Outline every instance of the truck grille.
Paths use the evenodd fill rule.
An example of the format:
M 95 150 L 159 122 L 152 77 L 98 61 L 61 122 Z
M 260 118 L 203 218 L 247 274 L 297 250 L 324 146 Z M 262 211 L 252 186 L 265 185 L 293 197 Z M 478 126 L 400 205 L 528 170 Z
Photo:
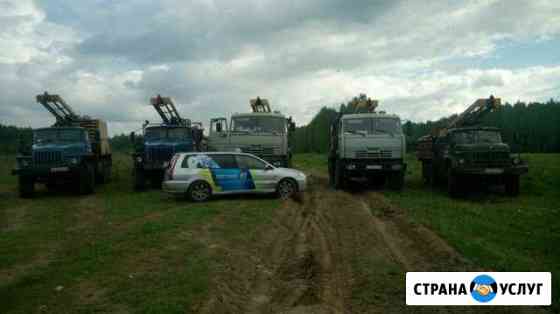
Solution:
M 175 151 L 173 147 L 156 147 L 154 148 L 149 148 L 147 151 L 147 155 L 146 157 L 148 161 L 169 161 L 172 157 L 174 155 Z
M 62 152 L 58 151 L 42 151 L 40 152 L 34 152 L 33 155 L 33 160 L 34 164 L 38 165 L 49 164 L 57 164 L 62 162 L 63 161 L 63 157 Z
M 248 153 L 256 155 L 274 155 L 275 151 L 273 147 L 252 146 L 251 146 L 248 146 L 241 148 L 241 152 Z
M 474 163 L 489 166 L 501 166 L 509 164 L 510 160 L 509 159 L 509 152 L 473 152 L 472 155 L 472 160 Z
M 379 151 L 372 152 L 364 151 L 359 151 L 355 152 L 355 158 L 379 159 L 386 158 L 392 158 L 392 152 L 388 150 L 381 150 Z

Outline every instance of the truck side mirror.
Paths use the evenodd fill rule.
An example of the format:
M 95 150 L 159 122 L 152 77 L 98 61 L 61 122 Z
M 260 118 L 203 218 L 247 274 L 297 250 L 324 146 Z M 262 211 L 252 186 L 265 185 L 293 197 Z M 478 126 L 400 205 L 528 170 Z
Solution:
M 294 132 L 296 129 L 295 123 L 294 122 L 290 122 L 289 126 L 289 130 L 290 132 Z
M 130 142 L 134 144 L 136 139 L 135 136 L 135 132 L 131 132 L 129 138 L 130 138 Z
M 216 123 L 216 131 L 219 133 L 221 133 L 223 129 L 222 130 L 222 126 L 221 122 L 217 122 L 219 123 Z

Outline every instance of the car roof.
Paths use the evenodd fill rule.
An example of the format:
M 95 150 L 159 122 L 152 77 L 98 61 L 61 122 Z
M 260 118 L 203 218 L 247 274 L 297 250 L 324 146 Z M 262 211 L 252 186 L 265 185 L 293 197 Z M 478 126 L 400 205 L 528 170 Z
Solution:
M 258 156 L 248 153 L 240 152 L 224 151 L 222 152 L 187 152 L 177 153 L 180 155 L 221 155 L 226 154 L 239 155 L 243 155 L 255 157 L 259 157 Z

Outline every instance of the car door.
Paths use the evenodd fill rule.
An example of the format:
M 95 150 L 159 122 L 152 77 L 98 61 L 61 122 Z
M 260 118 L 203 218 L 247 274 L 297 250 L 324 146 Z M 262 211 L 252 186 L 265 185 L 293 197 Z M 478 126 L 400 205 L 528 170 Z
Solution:
M 247 176 L 238 166 L 235 158 L 233 154 L 212 154 L 209 155 L 213 162 L 209 168 L 215 183 L 219 186 L 221 191 L 226 192 L 236 192 L 250 190 L 254 188 L 247 182 L 253 182 L 247 180 Z
M 252 185 L 254 190 L 257 192 L 265 192 L 274 191 L 276 187 L 276 180 L 273 168 L 268 168 L 265 162 L 252 156 L 248 155 L 236 155 L 237 163 L 243 173 L 246 173 L 247 180 L 251 182 L 246 183 L 250 186 Z

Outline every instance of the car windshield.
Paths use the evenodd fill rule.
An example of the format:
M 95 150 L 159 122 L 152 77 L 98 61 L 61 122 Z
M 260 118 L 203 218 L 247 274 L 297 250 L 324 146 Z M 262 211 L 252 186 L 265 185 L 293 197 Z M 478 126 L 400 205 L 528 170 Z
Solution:
M 345 119 L 343 123 L 344 132 L 352 134 L 363 134 L 361 135 L 372 134 L 386 133 L 391 134 L 400 133 L 401 131 L 400 123 L 398 119 L 382 118 L 351 118 L 349 119 Z
M 496 131 L 482 130 L 470 130 L 466 131 L 454 132 L 453 139 L 454 143 L 459 144 L 466 144 L 487 143 L 501 143 L 501 137 L 500 133 Z
M 38 144 L 52 142 L 77 142 L 82 141 L 86 138 L 85 131 L 78 129 L 45 129 L 43 130 L 38 130 L 34 132 L 34 143 Z
M 181 139 L 190 138 L 191 134 L 190 129 L 186 128 L 170 128 L 156 127 L 152 127 L 145 130 L 145 138 L 152 140 L 169 138 L 174 139 Z
M 256 133 L 266 133 L 281 134 L 285 133 L 286 126 L 286 122 L 284 118 L 276 117 L 236 117 L 232 119 L 232 128 L 233 132 Z

